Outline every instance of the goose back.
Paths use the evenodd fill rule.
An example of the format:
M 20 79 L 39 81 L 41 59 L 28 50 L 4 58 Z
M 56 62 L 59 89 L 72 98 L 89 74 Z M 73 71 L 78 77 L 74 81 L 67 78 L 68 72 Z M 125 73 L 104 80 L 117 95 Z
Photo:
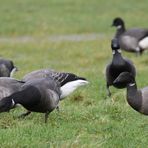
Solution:
M 23 99 L 18 101 L 23 101 L 24 99 L 26 103 L 22 102 L 20 102 L 25 108 L 31 111 L 37 112 L 41 112 L 45 113 L 45 112 L 49 111 L 49 112 L 56 108 L 58 104 L 60 95 L 61 94 L 59 86 L 53 79 L 49 78 L 42 78 L 38 79 L 34 79 L 30 81 L 28 81 L 22 86 L 22 90 L 20 94 L 20 95 L 21 96 L 16 98 L 21 98 Z M 33 101 L 33 103 L 30 102 Z M 34 94 L 33 92 L 34 90 Z
M 27 81 L 38 78 L 43 78 L 50 77 L 54 79 L 56 81 L 62 86 L 71 81 L 74 81 L 79 79 L 83 80 L 87 80 L 85 78 L 79 77 L 76 75 L 71 73 L 61 72 L 57 72 L 51 69 L 40 69 L 42 70 L 37 70 L 29 73 L 27 74 L 23 77 L 23 81 Z
M 0 99 L 1 99 L 10 95 L 15 92 L 20 90 L 22 85 L 25 83 L 22 81 L 17 80 L 12 78 L 6 77 L 0 77 Z
M 132 29 L 130 29 L 124 32 L 123 35 L 125 36 L 129 36 L 133 37 L 137 39 L 137 41 L 139 41 L 145 37 L 148 36 L 148 29 L 134 28 Z
M 65 98 L 77 89 L 78 87 L 83 86 L 87 84 L 88 84 L 88 82 L 85 78 L 81 77 L 78 76 L 72 73 L 61 72 L 57 72 L 53 70 L 47 69 L 40 69 L 42 70 L 37 70 L 27 74 L 24 76 L 23 81 L 27 82 L 27 81 L 39 78 L 44 78 L 48 77 L 52 78 L 58 83 L 59 83 L 61 91 L 61 97 L 60 95 L 61 100 Z

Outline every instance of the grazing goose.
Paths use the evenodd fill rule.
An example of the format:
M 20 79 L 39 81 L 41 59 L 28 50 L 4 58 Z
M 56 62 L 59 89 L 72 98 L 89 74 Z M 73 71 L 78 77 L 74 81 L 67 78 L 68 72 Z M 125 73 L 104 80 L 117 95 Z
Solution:
M 137 87 L 135 79 L 131 73 L 127 72 L 124 72 L 122 73 L 118 76 L 114 82 L 114 84 L 122 83 L 126 84 L 127 90 L 127 101 L 130 106 L 135 110 L 143 114 L 148 115 L 148 87 L 143 88 L 141 89 L 137 89 Z
M 127 86 L 125 85 L 121 83 L 120 83 L 117 85 L 113 83 L 115 79 L 119 76 L 120 73 L 125 72 L 126 72 L 126 71 L 131 73 L 135 78 L 136 74 L 136 70 L 133 64 L 130 60 L 127 59 L 122 57 L 120 47 L 117 39 L 116 38 L 111 41 L 111 45 L 113 57 L 111 62 L 107 65 L 106 70 L 106 85 L 108 93 L 108 96 L 111 96 L 111 93 L 109 89 L 109 86 L 113 86 L 112 85 L 117 88 L 124 88 Z
M 20 81 L 13 78 L 7 77 L 0 77 L 0 100 L 5 97 L 6 97 L 19 90 L 20 90 L 21 86 L 25 83 L 22 81 Z
M 12 77 L 15 71 L 17 71 L 17 66 L 16 68 L 11 60 L 4 59 L 0 59 L 0 77 Z
M 45 122 L 47 122 L 48 114 L 55 109 L 58 105 L 60 97 L 60 88 L 58 83 L 53 80 L 53 79 L 48 77 L 48 78 L 33 79 L 33 80 L 28 81 L 21 86 L 21 90 L 17 92 L 16 92 L 11 95 L 0 100 L 0 112 L 6 112 L 13 108 L 16 104 L 20 104 L 29 111 L 25 113 L 21 115 L 24 116 L 28 115 L 32 112 L 36 112 L 45 113 Z
M 113 21 L 112 26 L 115 26 L 117 29 L 115 37 L 119 39 L 119 41 L 121 49 L 126 50 L 124 51 L 135 52 L 138 54 L 142 54 L 143 51 L 147 48 L 148 48 L 148 29 L 133 28 L 133 29 L 126 30 L 124 22 L 121 18 L 115 18 Z
M 61 100 L 69 95 L 77 89 L 78 87 L 88 84 L 88 82 L 85 78 L 77 76 L 77 75 L 70 73 L 61 72 L 57 72 L 53 70 L 49 69 L 40 69 L 42 70 L 37 70 L 27 74 L 24 76 L 23 81 L 25 81 L 25 82 L 29 80 L 35 79 L 36 78 L 51 77 L 60 84 L 61 93 L 60 100 Z

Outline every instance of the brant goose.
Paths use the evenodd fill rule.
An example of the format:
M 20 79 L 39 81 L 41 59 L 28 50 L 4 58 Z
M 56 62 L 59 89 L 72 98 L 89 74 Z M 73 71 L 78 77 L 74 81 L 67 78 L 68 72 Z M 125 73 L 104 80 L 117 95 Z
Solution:
M 15 71 L 17 71 L 17 66 L 16 68 L 11 60 L 4 59 L 0 59 L 0 77 L 12 77 Z
M 33 80 L 28 81 L 21 86 L 21 90 L 16 92 L 11 95 L 0 100 L 0 112 L 6 112 L 15 107 L 16 104 L 20 104 L 21 105 L 28 110 L 26 113 L 22 114 L 22 117 L 24 117 L 28 115 L 32 112 L 36 112 L 45 113 L 45 122 L 47 122 L 48 114 L 55 109 L 58 105 L 60 97 L 60 93 L 61 95 L 59 84 L 53 80 L 54 79 L 48 77 L 48 78 L 33 79 Z
M 131 73 L 127 72 L 124 72 L 122 73 L 118 76 L 114 82 L 114 84 L 122 83 L 126 84 L 127 90 L 127 101 L 130 106 L 135 110 L 143 114 L 148 115 L 148 87 L 143 88 L 141 89 L 137 89 L 137 87 L 135 79 Z
M 142 54 L 143 51 L 147 48 L 148 48 L 148 29 L 134 28 L 127 30 L 126 29 L 123 19 L 122 19 L 118 17 L 113 20 L 112 26 L 115 26 L 117 29 L 115 36 L 115 37 L 119 39 L 120 46 L 121 48 L 122 49 L 126 51 L 132 52 L 136 52 L 138 54 Z
M 77 76 L 77 75 L 71 73 L 61 72 L 57 72 L 53 70 L 49 69 L 40 69 L 42 70 L 37 70 L 27 74 L 24 76 L 23 81 L 25 81 L 25 82 L 29 80 L 35 79 L 36 78 L 51 77 L 60 84 L 61 93 L 60 100 L 64 99 L 66 97 L 76 90 L 79 87 L 85 85 L 89 83 L 85 78 Z
M 110 93 L 109 87 L 113 85 L 114 87 L 119 88 L 124 88 L 127 86 L 123 83 L 115 84 L 113 83 L 115 79 L 119 76 L 120 73 L 125 72 L 126 72 L 126 71 L 131 73 L 135 78 L 136 74 L 136 70 L 135 67 L 132 62 L 128 59 L 122 57 L 120 47 L 117 39 L 116 38 L 111 41 L 111 45 L 113 57 L 111 62 L 107 65 L 106 70 L 106 85 L 108 93 L 108 96 L 111 96 L 111 91 Z

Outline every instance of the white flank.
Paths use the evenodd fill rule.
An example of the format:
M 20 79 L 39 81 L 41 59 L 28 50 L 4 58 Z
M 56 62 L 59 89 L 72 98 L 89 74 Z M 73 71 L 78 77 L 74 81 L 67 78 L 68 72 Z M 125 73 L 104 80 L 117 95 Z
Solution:
M 77 81 L 72 81 L 67 83 L 61 87 L 61 93 L 60 100 L 61 100 L 69 95 L 79 87 L 85 85 L 89 83 L 88 81 L 84 80 L 75 80 Z
M 16 72 L 14 71 L 18 71 L 17 70 L 16 66 L 15 68 L 13 68 L 10 74 L 10 77 L 13 77 L 14 73 Z
M 139 42 L 140 49 L 141 48 L 143 49 L 148 48 L 148 37 L 147 37 L 143 39 Z

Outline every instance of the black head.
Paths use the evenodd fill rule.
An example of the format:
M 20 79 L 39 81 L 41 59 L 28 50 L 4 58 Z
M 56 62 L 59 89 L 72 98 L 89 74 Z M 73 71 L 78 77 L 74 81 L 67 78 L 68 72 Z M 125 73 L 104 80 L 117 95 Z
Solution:
M 7 112 L 14 107 L 14 103 L 12 99 L 8 97 L 1 99 L 0 102 L 0 112 Z
M 111 46 L 112 50 L 116 50 L 120 49 L 120 47 L 119 42 L 117 38 L 115 38 L 111 40 Z
M 124 26 L 124 21 L 119 17 L 118 17 L 114 19 L 112 25 L 113 26 L 117 27 L 120 26 Z
M 127 85 L 131 83 L 135 83 L 135 79 L 133 75 L 131 73 L 127 72 L 121 72 L 123 73 L 119 73 L 121 74 L 115 79 L 113 83 L 116 84 L 121 83 Z

